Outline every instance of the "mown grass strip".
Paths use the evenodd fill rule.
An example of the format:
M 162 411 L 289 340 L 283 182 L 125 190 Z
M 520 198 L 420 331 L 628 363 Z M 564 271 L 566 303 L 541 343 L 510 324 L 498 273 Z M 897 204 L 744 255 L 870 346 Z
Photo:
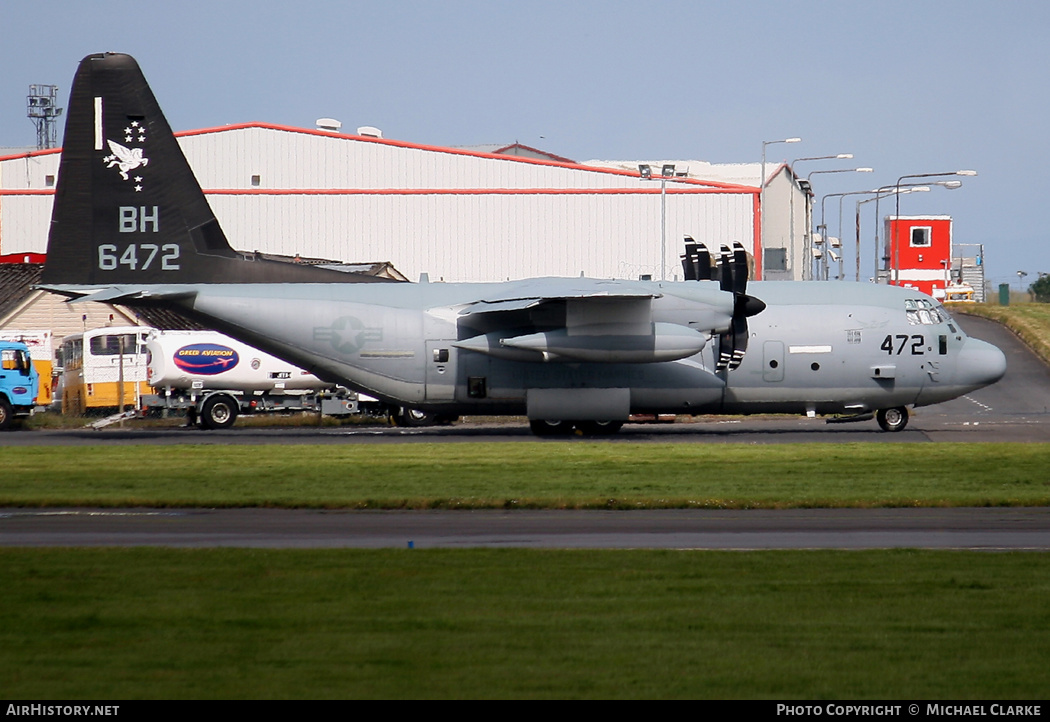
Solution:
M 1050 555 L 1036 553 L 878 552 L 759 552 L 461 550 L 309 551 L 114 549 L 88 550 L 2 550 L 0 566 L 6 589 L 0 597 L 0 686 L 11 699 L 262 698 L 563 698 L 1040 699 L 1046 694 L 1045 670 L 1050 663 Z
M 1050 304 L 1032 303 L 1007 306 L 985 304 L 957 304 L 950 307 L 953 313 L 969 314 L 991 319 L 1001 323 L 1018 335 L 1044 362 L 1050 363 Z
M 41 447 L 0 448 L 0 506 L 71 506 L 417 508 L 743 508 L 1046 505 L 1050 502 L 1050 444 L 823 444 L 755 446 L 721 445 L 526 442 L 522 443 L 276 446 Z

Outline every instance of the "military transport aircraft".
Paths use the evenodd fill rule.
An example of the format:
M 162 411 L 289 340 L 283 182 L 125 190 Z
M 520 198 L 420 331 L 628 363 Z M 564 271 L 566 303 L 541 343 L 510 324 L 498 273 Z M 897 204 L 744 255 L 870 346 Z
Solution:
M 173 309 L 327 379 L 395 404 L 443 415 L 527 415 L 534 433 L 613 433 L 634 413 L 712 414 L 793 413 L 861 420 L 875 415 L 884 430 L 903 430 L 910 407 L 939 403 L 996 382 L 1005 372 L 1005 357 L 996 347 L 968 337 L 937 302 L 915 290 L 871 284 L 812 282 L 747 282 L 747 256 L 741 247 L 711 254 L 699 244 L 689 243 L 683 261 L 688 281 L 670 282 L 545 278 L 486 284 L 398 283 L 337 271 L 260 259 L 231 249 L 134 58 L 108 52 L 83 59 L 73 82 L 42 287 L 74 299 Z

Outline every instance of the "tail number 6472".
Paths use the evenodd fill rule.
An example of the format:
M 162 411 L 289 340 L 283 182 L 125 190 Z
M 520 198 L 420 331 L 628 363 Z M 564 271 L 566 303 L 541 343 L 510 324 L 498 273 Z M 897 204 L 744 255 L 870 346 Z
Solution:
M 165 271 L 180 270 L 179 258 L 180 250 L 178 244 L 165 244 L 161 245 L 148 243 L 135 244 L 131 243 L 122 251 L 114 244 L 102 244 L 98 246 L 98 268 L 102 270 L 117 270 L 119 266 L 124 266 L 133 271 L 144 271 L 159 266 L 160 270 Z

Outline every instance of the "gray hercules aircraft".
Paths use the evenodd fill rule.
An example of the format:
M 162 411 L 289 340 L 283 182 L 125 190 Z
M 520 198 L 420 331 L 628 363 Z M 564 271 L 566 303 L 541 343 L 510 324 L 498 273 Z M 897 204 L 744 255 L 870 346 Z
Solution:
M 133 57 L 102 53 L 82 60 L 73 83 L 42 287 L 73 298 L 172 309 L 329 380 L 398 405 L 449 417 L 460 415 L 526 415 L 535 434 L 613 433 L 633 414 L 810 414 L 857 420 L 876 416 L 884 430 L 903 430 L 910 407 L 940 403 L 995 382 L 1005 373 L 1005 356 L 995 347 L 967 336 L 936 301 L 912 289 L 852 283 L 747 282 L 747 258 L 742 248 L 722 250 L 713 269 L 707 249 L 690 242 L 683 260 L 687 281 L 671 283 L 552 277 L 490 284 L 398 283 L 338 271 L 258 259 L 231 249 Z

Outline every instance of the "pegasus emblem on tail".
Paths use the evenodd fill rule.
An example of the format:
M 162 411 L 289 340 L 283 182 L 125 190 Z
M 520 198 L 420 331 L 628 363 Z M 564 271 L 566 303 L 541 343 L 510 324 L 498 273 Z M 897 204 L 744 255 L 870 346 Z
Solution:
M 121 177 L 125 181 L 129 179 L 128 172 L 137 168 L 148 164 L 149 159 L 143 156 L 143 148 L 130 149 L 119 144 L 111 140 L 106 140 L 113 155 L 106 156 L 103 161 L 108 163 L 107 168 L 118 166 Z

